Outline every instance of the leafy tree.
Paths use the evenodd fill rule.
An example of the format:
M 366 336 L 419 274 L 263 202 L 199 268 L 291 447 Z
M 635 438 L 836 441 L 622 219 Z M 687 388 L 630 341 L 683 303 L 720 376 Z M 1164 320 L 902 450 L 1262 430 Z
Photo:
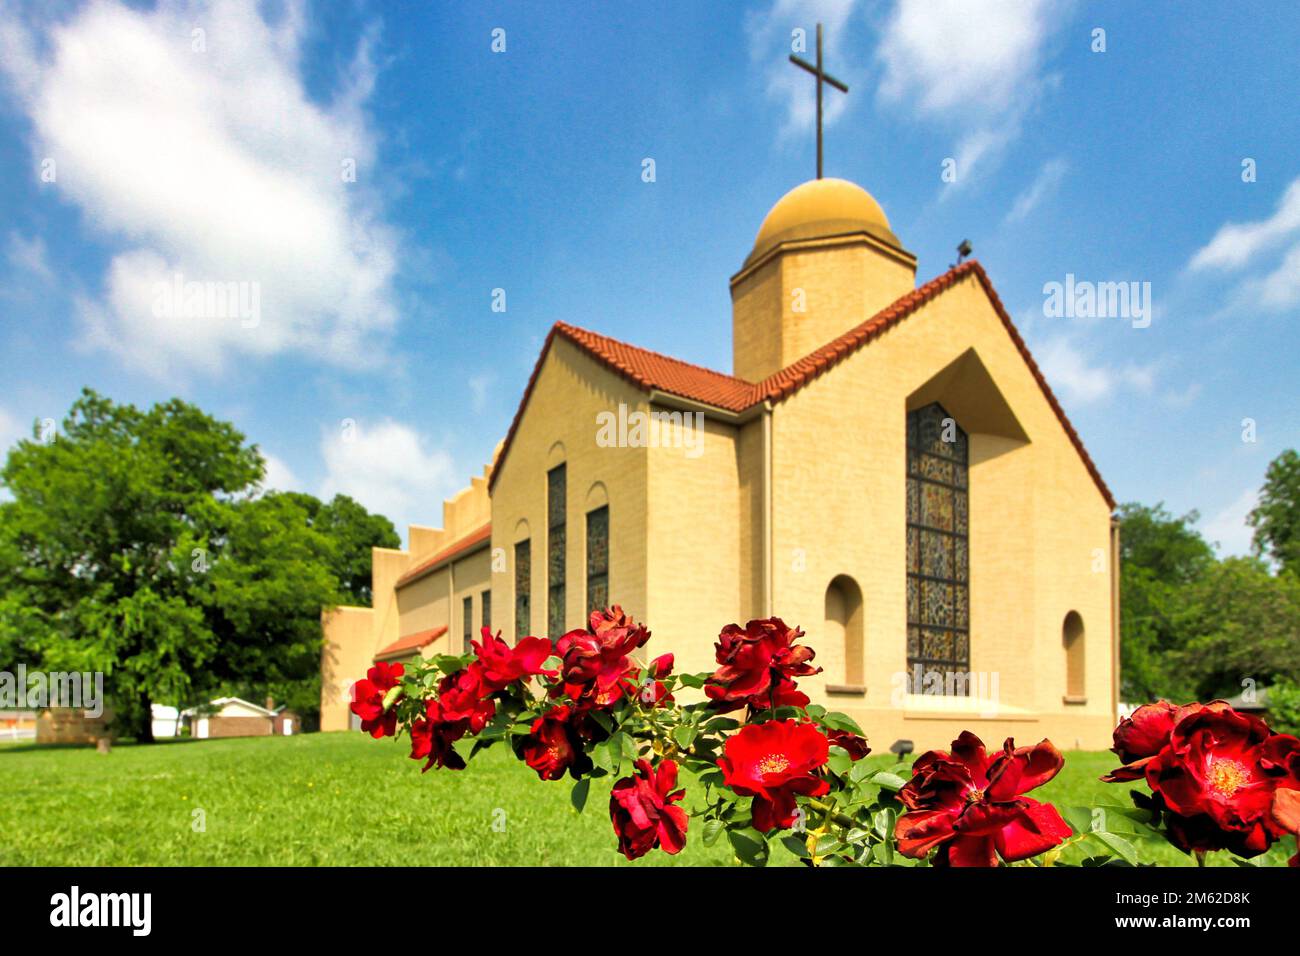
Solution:
M 1121 693 L 1128 700 L 1151 700 L 1160 697 L 1191 699 L 1193 686 L 1188 674 L 1175 664 L 1173 655 L 1182 650 L 1190 635 L 1189 620 L 1196 617 L 1196 610 L 1186 604 L 1186 588 L 1206 574 L 1215 564 L 1214 552 L 1193 526 L 1199 517 L 1195 511 L 1176 518 L 1159 503 L 1152 507 L 1130 502 L 1119 507 L 1121 552 Z
M 336 553 L 331 566 L 343 592 L 345 603 L 356 606 L 370 606 L 372 602 L 371 585 L 372 547 L 399 548 L 402 541 L 391 521 L 383 515 L 369 513 L 364 507 L 349 496 L 338 494 L 327 504 L 310 495 L 298 492 L 285 493 L 304 509 L 312 526 L 332 539 L 336 545 Z
M 1272 559 L 1284 570 L 1300 574 L 1300 454 L 1289 448 L 1272 461 L 1268 467 L 1257 507 L 1248 516 L 1248 522 L 1254 529 L 1253 546 L 1256 553 Z
M 37 663 L 49 670 L 103 671 L 120 723 L 141 740 L 151 740 L 150 705 L 155 701 L 185 706 L 224 692 L 257 699 L 267 693 L 290 705 L 310 723 L 319 704 L 320 609 L 347 600 L 369 600 L 369 546 L 398 544 L 391 522 L 341 495 L 327 505 L 301 493 L 254 494 L 265 469 L 260 453 L 233 427 L 176 398 L 143 411 L 83 390 L 53 442 L 22 441 L 11 450 L 0 476 L 14 500 L 0 504 L 0 660 Z
M 1300 682 L 1283 679 L 1270 684 L 1267 690 L 1267 701 L 1269 714 L 1268 723 L 1275 732 L 1300 735 Z
M 236 429 L 175 398 L 143 412 L 84 389 L 52 441 L 21 440 L 10 452 L 0 477 L 14 498 L 0 506 L 0 591 L 6 595 L 0 625 L 9 633 L 4 643 L 20 654 L 36 656 L 48 669 L 104 671 L 120 716 L 150 740 L 149 705 L 154 700 L 185 697 L 201 668 L 215 657 L 218 642 L 191 596 L 200 576 L 193 555 L 209 546 L 205 517 L 218 499 L 243 490 L 262 475 L 261 458 Z
M 1272 575 L 1261 559 L 1232 557 L 1219 562 L 1184 590 L 1183 601 L 1187 611 L 1182 620 L 1187 641 L 1172 657 L 1173 666 L 1191 680 L 1191 697 L 1206 700 L 1240 694 L 1248 679 L 1261 687 L 1271 687 L 1276 681 L 1300 678 L 1300 582 L 1300 578 L 1292 574 Z

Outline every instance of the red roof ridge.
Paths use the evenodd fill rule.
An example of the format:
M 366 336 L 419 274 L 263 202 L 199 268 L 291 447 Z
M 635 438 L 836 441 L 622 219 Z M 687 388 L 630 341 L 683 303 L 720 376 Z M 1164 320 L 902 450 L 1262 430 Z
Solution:
M 434 570 L 442 564 L 458 556 L 490 538 L 491 521 L 459 538 L 451 544 L 402 574 L 395 583 L 395 587 L 400 587 Z
M 616 374 L 645 389 L 660 390 L 731 412 L 741 412 L 763 401 L 782 401 L 967 276 L 976 276 L 1053 411 L 1064 428 L 1108 505 L 1113 509 L 1116 502 L 1005 309 L 979 261 L 970 259 L 953 267 L 905 295 L 836 338 L 757 383 L 752 382 L 559 321 L 552 326 L 528 382 L 497 459 L 488 487 L 491 491 L 506 456 L 555 335 L 562 335 Z M 646 364 L 664 363 L 710 379 L 708 385 L 675 375 L 663 368 L 663 376 L 651 377 L 628 360 L 629 356 Z M 731 386 L 730 394 L 719 393 L 717 385 Z
M 448 631 L 447 626 L 443 625 L 437 627 L 416 632 L 400 637 L 394 642 L 377 651 L 372 659 L 377 662 L 384 659 L 396 656 L 405 656 L 405 652 L 421 649 L 440 637 Z
M 692 362 L 647 348 L 630 344 L 595 331 L 558 320 L 555 325 L 566 337 L 587 336 L 612 345 L 637 351 L 651 357 L 678 365 L 713 376 L 724 378 L 741 385 L 754 385 L 750 381 Z

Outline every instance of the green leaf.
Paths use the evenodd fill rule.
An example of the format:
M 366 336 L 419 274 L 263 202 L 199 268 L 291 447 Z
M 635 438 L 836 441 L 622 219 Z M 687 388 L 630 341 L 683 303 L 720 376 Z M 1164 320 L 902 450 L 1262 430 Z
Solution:
M 869 778 L 873 771 L 873 769 L 867 761 L 861 759 L 854 762 L 849 775 L 850 780 L 855 783 L 859 783 L 865 779 Z
M 738 729 L 741 725 L 737 720 L 723 716 L 711 718 L 705 723 L 703 728 L 706 733 L 719 733 Z
M 751 866 L 761 867 L 766 866 L 770 850 L 765 836 L 752 828 L 729 830 L 727 834 L 730 843 L 738 858 L 744 863 Z
M 713 846 L 724 829 L 724 822 L 720 819 L 714 818 L 705 821 L 702 828 L 702 840 L 705 846 Z
M 590 715 L 596 722 L 600 726 L 608 733 L 614 732 L 614 724 L 609 715 L 602 711 L 593 709 L 589 711 Z
M 906 780 L 899 776 L 885 771 L 880 771 L 870 775 L 870 781 L 874 784 L 884 789 L 892 791 L 897 791 L 906 785 Z
M 683 724 L 675 727 L 671 733 L 678 746 L 687 751 L 697 735 L 698 729 L 693 726 Z
M 792 854 L 801 859 L 807 859 L 809 855 L 807 850 L 806 839 L 795 833 L 788 833 L 781 837 L 781 842 Z
M 824 726 L 834 729 L 851 732 L 860 736 L 864 736 L 861 728 L 853 719 L 842 713 L 836 712 L 828 712 L 819 719 Z
M 678 679 L 683 686 L 696 689 L 703 688 L 707 680 L 707 675 L 682 674 Z
M 1132 865 L 1137 865 L 1137 853 L 1132 843 L 1120 836 L 1104 831 L 1090 831 L 1089 836 L 1099 841 L 1114 853 Z
M 840 747 L 832 745 L 829 749 L 829 755 L 827 764 L 836 775 L 842 776 L 849 772 L 852 768 L 852 760 L 847 751 Z
M 580 813 L 584 810 L 589 794 L 591 781 L 590 778 L 584 777 L 577 782 L 572 789 L 570 798 L 572 804 L 576 811 Z
M 1062 816 L 1077 834 L 1085 834 L 1091 832 L 1093 828 L 1093 816 L 1091 807 L 1070 806 L 1062 809 Z

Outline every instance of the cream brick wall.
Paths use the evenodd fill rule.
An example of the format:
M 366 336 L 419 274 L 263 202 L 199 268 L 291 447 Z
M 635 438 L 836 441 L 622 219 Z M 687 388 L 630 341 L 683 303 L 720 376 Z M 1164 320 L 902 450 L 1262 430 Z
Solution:
M 370 608 L 344 607 L 325 610 L 322 614 L 322 625 L 325 638 L 325 646 L 322 653 L 322 688 L 320 726 L 322 731 L 346 730 L 349 726 L 349 703 L 348 690 L 353 682 L 365 676 L 373 654 L 371 638 L 373 630 L 373 612 Z
M 650 411 L 646 395 L 596 362 L 567 340 L 557 337 L 539 373 L 507 458 L 501 462 L 492 493 L 492 549 L 500 555 L 502 572 L 491 575 L 494 624 L 512 641 L 515 633 L 514 544 L 527 534 L 531 543 L 531 634 L 545 636 L 547 611 L 546 536 L 547 470 L 562 459 L 567 465 L 566 629 L 581 627 L 586 619 L 586 516 L 593 493 L 606 495 L 610 511 L 610 596 L 638 619 L 645 619 L 647 604 L 646 556 L 647 486 L 647 448 L 597 446 L 597 414 L 617 411 L 620 401 L 633 410 Z
M 897 300 L 915 287 L 915 264 L 866 237 L 851 239 L 806 241 L 787 248 L 748 273 L 742 271 L 733 281 L 733 374 L 750 381 L 759 381 L 805 356 Z M 796 296 L 804 311 L 795 312 Z
M 1012 728 L 1023 738 L 1051 735 L 1060 746 L 1106 747 L 1112 727 L 1110 653 L 1111 643 L 1109 563 L 1093 573 L 1094 547 L 1108 555 L 1109 509 L 973 275 L 774 408 L 775 613 L 804 627 L 828 673 L 808 682 L 810 693 L 825 700 L 824 684 L 842 682 L 842 651 L 819 646 L 826 585 L 839 573 L 855 578 L 864 595 L 866 693 L 824 701 L 857 717 L 879 748 L 902 736 L 923 747 L 944 744 L 964 726 L 992 741 Z M 972 438 L 971 531 L 972 669 L 998 673 L 1003 714 L 928 720 L 928 700 L 906 715 L 893 703 L 894 675 L 905 671 L 905 418 L 908 396 L 969 350 L 974 348 L 1031 441 L 1025 444 L 976 433 Z M 1070 609 L 1080 612 L 1087 628 L 1087 704 L 1066 706 L 1062 622 Z M 796 570 L 795 549 L 804 549 L 805 570 Z
M 647 620 L 654 636 L 645 653 L 652 657 L 670 650 L 676 654 L 676 668 L 683 673 L 714 669 L 714 643 L 721 625 L 741 619 L 742 580 L 740 471 L 735 426 L 705 418 L 703 442 L 698 456 L 684 447 L 662 447 L 649 450 L 648 595 Z

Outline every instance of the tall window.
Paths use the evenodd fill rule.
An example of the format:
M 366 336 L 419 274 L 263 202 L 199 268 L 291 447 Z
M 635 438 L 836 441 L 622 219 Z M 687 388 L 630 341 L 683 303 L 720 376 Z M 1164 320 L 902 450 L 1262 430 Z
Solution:
M 547 616 L 548 636 L 555 641 L 564 633 L 565 625 L 566 473 L 565 465 L 561 464 L 548 471 L 547 502 L 547 575 L 548 591 Z
M 471 650 L 471 645 L 473 633 L 472 622 L 473 607 L 472 602 L 472 596 L 466 596 L 463 600 L 463 638 L 462 649 L 463 653 L 469 653 Z
M 587 538 L 586 579 L 587 595 L 586 606 L 588 612 L 605 608 L 609 603 L 609 506 L 603 506 L 588 513 L 586 532 Z
M 1077 700 L 1085 697 L 1086 692 L 1085 675 L 1085 628 L 1081 617 L 1076 611 L 1070 611 L 1063 622 L 1063 643 L 1066 655 L 1067 678 L 1066 685 L 1066 696 Z
M 526 539 L 515 545 L 514 553 L 515 561 L 515 631 L 516 643 L 524 637 L 530 636 L 531 620 L 530 590 L 531 570 L 530 539 Z
M 481 612 L 481 627 L 491 629 L 491 589 L 482 591 L 480 600 Z
M 941 405 L 935 403 L 907 413 L 907 653 L 909 674 L 939 672 L 950 692 L 965 695 L 970 691 L 963 676 L 969 672 L 970 650 L 969 617 L 969 580 L 968 437 Z

